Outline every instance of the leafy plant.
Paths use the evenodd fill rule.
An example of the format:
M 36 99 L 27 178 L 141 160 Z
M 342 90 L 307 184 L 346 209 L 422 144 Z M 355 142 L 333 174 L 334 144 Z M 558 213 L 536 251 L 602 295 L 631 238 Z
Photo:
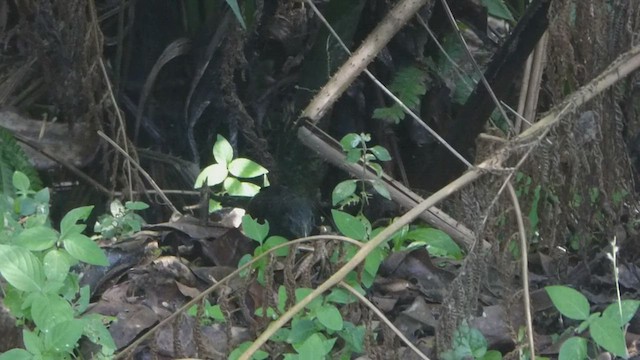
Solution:
M 256 163 L 246 158 L 234 158 L 233 149 L 228 141 L 223 137 L 218 135 L 217 140 L 213 147 L 213 155 L 216 163 L 208 166 L 202 170 L 196 179 L 194 188 L 198 189 L 205 185 L 210 187 L 221 185 L 222 189 L 216 192 L 217 195 L 225 195 L 245 197 L 254 197 L 262 187 L 253 183 L 240 180 L 263 176 L 264 186 L 268 186 L 268 181 L 266 176 L 268 170 Z M 209 211 L 212 212 L 221 208 L 220 202 L 214 200 L 210 200 L 209 205 Z
M 426 91 L 427 74 L 425 71 L 413 66 L 410 66 L 400 69 L 389 87 L 390 91 L 411 110 L 415 110 L 419 109 L 421 96 L 425 95 Z M 376 119 L 392 121 L 397 124 L 404 119 L 406 115 L 403 109 L 396 102 L 392 106 L 388 107 L 378 108 L 374 110 L 372 117 Z
M 576 290 L 566 286 L 556 285 L 545 288 L 554 305 L 562 315 L 570 319 L 582 321 L 574 331 L 579 334 L 589 330 L 590 337 L 597 345 L 617 356 L 624 357 L 628 356 L 625 342 L 624 327 L 632 318 L 640 305 L 640 300 L 622 300 L 611 304 L 602 312 L 591 313 L 589 303 L 586 297 Z M 574 360 L 587 358 L 587 340 L 583 337 L 572 337 L 563 343 L 560 349 L 559 360 Z
M 352 295 L 341 289 L 333 289 L 328 295 L 317 298 L 308 305 L 303 312 L 298 314 L 292 319 L 290 327 L 280 329 L 270 341 L 278 343 L 287 343 L 296 353 L 284 353 L 283 358 L 288 360 L 307 359 L 325 359 L 330 353 L 334 356 L 339 353 L 341 359 L 350 359 L 352 355 L 364 352 L 363 344 L 366 331 L 364 326 L 357 326 L 349 322 L 344 321 L 337 305 L 350 303 L 356 301 Z M 275 319 L 280 314 L 285 312 L 288 299 L 287 291 L 283 285 L 278 288 L 278 300 L 276 308 L 267 308 L 266 312 L 261 308 L 256 311 L 257 316 L 268 316 Z M 308 295 L 313 289 L 299 288 L 295 290 L 295 300 L 299 301 Z M 249 343 L 242 345 L 231 353 L 230 359 L 235 359 L 245 350 Z M 256 354 L 253 359 L 265 359 L 264 354 Z M 340 349 L 334 349 L 338 339 L 342 340 Z
M 426 247 L 430 254 L 437 257 L 444 257 L 459 260 L 463 258 L 463 254 L 461 249 L 449 235 L 442 231 L 437 229 L 424 226 L 415 226 L 411 227 L 407 225 L 392 238 L 393 250 L 398 251 L 404 249 L 410 249 L 423 246 Z
M 6 281 L 4 303 L 19 322 L 26 325 L 23 331 L 24 349 L 13 349 L 1 355 L 0 359 L 71 359 L 78 342 L 82 336 L 101 346 L 101 353 L 97 358 L 109 358 L 115 351 L 115 345 L 99 314 L 81 315 L 88 308 L 90 292 L 88 287 L 79 287 L 77 275 L 69 269 L 80 261 L 91 264 L 104 266 L 108 264 L 106 256 L 96 243 L 82 233 L 87 226 L 81 223 L 86 220 L 93 208 L 89 206 L 73 209 L 64 216 L 57 231 L 51 227 L 48 216 L 49 192 L 46 188 L 36 192 L 30 189 L 29 177 L 20 172 L 15 172 L 12 181 L 15 188 L 15 198 L 2 194 L 1 209 L 5 225 L 0 240 L 0 274 Z
M 467 359 L 498 360 L 503 358 L 500 352 L 493 350 L 487 350 L 487 344 L 486 340 L 480 331 L 474 328 L 470 328 L 465 320 L 454 333 L 453 340 L 452 349 L 444 352 L 441 355 L 441 359 L 446 360 L 465 360 Z
M 145 202 L 127 201 L 124 205 L 117 199 L 110 203 L 110 214 L 105 214 L 100 216 L 94 227 L 94 231 L 100 233 L 103 238 L 119 238 L 123 236 L 127 236 L 140 231 L 143 224 L 145 223 L 143 218 L 133 211 L 145 210 L 149 207 Z
M 255 250 L 253 255 L 247 254 L 241 258 L 238 266 L 242 266 L 250 261 L 254 258 L 262 254 L 276 246 L 287 242 L 288 240 L 281 236 L 273 236 L 267 237 L 269 233 L 269 222 L 265 220 L 265 224 L 260 224 L 259 222 L 248 215 L 242 217 L 242 227 L 245 235 L 259 244 Z M 255 264 L 254 268 L 258 271 L 258 281 L 262 284 L 264 284 L 264 272 L 267 266 L 269 259 L 267 258 L 263 258 Z M 285 257 L 288 253 L 288 249 L 286 246 L 275 251 L 274 255 L 278 257 Z
M 361 203 L 361 212 L 369 197 L 367 185 L 370 184 L 374 191 L 386 199 L 391 199 L 390 193 L 381 180 L 383 172 L 382 168 L 378 161 L 390 161 L 391 157 L 388 151 L 383 147 L 379 145 L 368 147 L 367 143 L 372 140 L 370 134 L 359 134 L 351 133 L 344 136 L 340 142 L 344 152 L 346 153 L 346 160 L 351 163 L 356 163 L 361 162 L 363 167 L 363 171 L 368 167 L 372 169 L 376 172 L 378 179 L 373 180 L 359 179 L 352 179 L 343 181 L 336 186 L 332 193 L 332 204 L 341 208 L 347 205 Z M 359 183 L 360 185 L 360 191 L 356 193 Z

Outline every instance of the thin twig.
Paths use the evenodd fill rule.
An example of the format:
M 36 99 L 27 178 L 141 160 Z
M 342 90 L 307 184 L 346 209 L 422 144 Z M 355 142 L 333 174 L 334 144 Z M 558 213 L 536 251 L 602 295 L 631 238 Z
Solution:
M 429 358 L 406 337 L 371 301 L 369 301 L 366 297 L 362 296 L 359 292 L 345 282 L 341 281 L 339 285 L 346 289 L 374 312 L 399 338 L 421 358 L 425 360 L 429 360 Z
M 171 209 L 173 213 L 181 214 L 180 212 L 173 204 L 155 182 L 151 176 L 135 161 L 133 160 L 127 152 L 114 141 L 101 131 L 99 129 L 98 135 L 104 139 L 126 158 L 129 163 L 133 164 L 148 181 L 165 203 Z M 130 193 L 133 194 L 133 192 Z
M 535 359 L 535 349 L 533 333 L 532 317 L 531 312 L 528 270 L 528 246 L 521 208 L 515 190 L 511 181 L 508 181 L 507 188 L 513 204 L 519 232 L 521 253 L 521 269 L 522 285 L 524 293 L 523 298 L 523 303 L 527 328 L 528 341 L 530 350 L 530 359 Z
M 318 235 L 294 240 L 274 246 L 260 255 L 257 256 L 211 286 L 182 306 L 173 313 L 150 329 L 116 355 L 114 360 L 123 359 L 132 351 L 141 344 L 162 327 L 173 320 L 193 306 L 196 305 L 221 286 L 235 277 L 258 261 L 280 249 L 296 244 L 310 241 L 331 240 L 343 241 L 359 247 L 364 245 L 360 242 L 343 236 L 333 235 Z

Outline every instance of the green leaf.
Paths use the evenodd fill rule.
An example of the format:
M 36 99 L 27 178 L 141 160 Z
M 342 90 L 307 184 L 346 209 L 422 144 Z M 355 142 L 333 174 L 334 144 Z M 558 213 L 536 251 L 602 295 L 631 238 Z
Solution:
M 579 337 L 571 337 L 564 342 L 560 348 L 558 360 L 580 360 L 587 359 L 587 343 L 586 339 Z
M 402 108 L 399 105 L 395 104 L 389 107 L 376 108 L 373 112 L 372 118 L 392 122 L 395 124 L 399 124 L 406 116 L 406 114 Z
M 23 173 L 19 171 L 15 171 L 13 175 L 12 181 L 13 185 L 18 191 L 23 193 L 27 193 L 30 188 L 30 181 L 28 177 Z
M 150 207 L 149 206 L 149 205 L 144 202 L 138 201 L 127 201 L 125 204 L 125 208 L 129 210 L 136 211 L 144 210 Z
M 41 331 L 46 332 L 51 329 L 57 324 L 73 319 L 73 311 L 69 303 L 57 295 L 53 294 L 34 294 L 32 303 L 31 304 L 31 313 L 34 323 Z
M 260 189 L 260 186 L 250 183 L 246 182 L 242 182 L 237 179 L 233 177 L 228 177 L 224 180 L 223 187 L 229 195 L 233 196 L 252 197 L 259 193 Z
M 67 255 L 63 252 L 57 249 L 52 249 L 45 254 L 43 261 L 44 268 L 45 274 L 48 280 L 62 282 L 68 276 L 71 265 L 68 260 Z
M 601 317 L 593 320 L 589 329 L 591 336 L 598 345 L 617 356 L 625 358 L 628 356 L 626 346 L 624 333 L 619 325 L 613 319 Z
M 43 339 L 37 336 L 37 334 L 26 329 L 23 329 L 23 341 L 26 350 L 27 350 L 32 354 L 41 354 L 44 349 Z
M 615 321 L 621 327 L 627 323 L 631 320 L 635 314 L 637 310 L 640 305 L 640 301 L 636 300 L 622 300 L 619 307 L 617 302 L 610 304 L 603 312 L 602 317 L 611 319 Z M 620 316 L 620 309 L 622 313 L 622 319 Z
M 82 225 L 75 226 L 80 220 L 85 221 L 90 214 L 94 206 L 85 206 L 73 209 L 66 214 L 61 221 L 60 226 L 61 238 L 65 238 L 68 234 L 73 233 L 79 233 L 83 231 L 86 226 Z
M 416 241 L 410 245 L 411 247 L 417 244 L 422 244 L 427 245 L 428 250 L 431 255 L 441 257 L 448 257 L 456 259 L 462 259 L 463 256 L 462 251 L 449 235 L 440 230 L 431 228 L 425 228 L 423 227 L 407 232 L 403 239 Z
M 305 341 L 300 344 L 296 343 L 292 344 L 295 350 L 300 354 L 301 358 L 311 360 L 324 360 L 326 352 L 325 351 L 325 344 L 326 339 L 319 333 L 314 333 L 308 337 Z
M 15 244 L 32 251 L 41 251 L 53 247 L 58 238 L 58 233 L 50 227 L 44 226 L 36 226 L 36 227 L 25 229 L 15 238 Z
M 590 311 L 590 307 L 587 299 L 580 292 L 565 286 L 557 285 L 555 286 L 547 286 L 545 289 L 554 305 L 562 315 L 575 320 L 585 320 L 589 317 Z
M 300 343 L 308 338 L 312 334 L 318 331 L 317 327 L 314 321 L 307 319 L 293 318 L 291 325 L 291 331 L 287 340 L 288 343 L 293 344 Z
M 346 161 L 349 163 L 358 163 L 359 160 L 360 162 L 361 156 L 361 150 L 357 149 L 351 149 L 353 150 L 348 150 L 346 156 Z
M 83 334 L 92 342 L 101 346 L 102 346 L 101 353 L 104 354 L 106 358 L 113 358 L 110 355 L 114 354 L 116 350 L 116 345 L 110 333 L 103 323 L 104 317 L 98 314 L 91 314 L 83 317 L 85 323 L 84 325 Z
M 362 140 L 360 136 L 354 133 L 350 133 L 346 135 L 340 140 L 340 141 L 343 151 L 347 152 L 351 150 L 356 149 L 361 142 Z
M 107 266 L 109 263 L 107 258 L 104 252 L 97 244 L 88 237 L 82 234 L 72 234 L 63 239 L 63 245 L 64 247 L 72 257 L 76 259 L 92 265 Z
M 228 175 L 228 171 L 226 165 L 220 164 L 214 164 L 206 167 L 201 172 L 196 179 L 194 186 L 195 189 L 201 188 L 204 184 L 206 179 L 207 186 L 213 186 L 217 185 L 221 183 L 226 179 Z
M 49 332 L 45 333 L 45 347 L 59 353 L 72 353 L 82 335 L 84 326 L 84 322 L 79 319 L 73 319 L 56 324 Z
M 383 170 L 381 165 L 377 163 L 368 163 L 369 167 L 375 171 L 377 176 L 381 178 L 383 174 Z
M 335 209 L 331 211 L 334 222 L 338 230 L 345 236 L 350 237 L 354 239 L 362 241 L 367 239 L 367 235 L 366 226 L 356 217 L 344 212 L 335 210 Z
M 345 180 L 336 185 L 332 193 L 332 205 L 335 206 L 339 204 L 346 199 L 355 194 L 356 189 L 357 185 L 357 180 Z
M 375 145 L 377 146 L 374 146 L 369 149 L 374 156 L 380 161 L 389 161 L 392 159 L 390 154 L 387 149 L 379 145 Z
M 248 159 L 244 158 L 239 158 L 232 160 L 228 167 L 230 173 L 236 177 L 247 178 L 251 178 L 263 175 L 268 173 L 268 170 L 256 163 Z
M 332 305 L 326 304 L 316 309 L 315 314 L 319 322 L 328 329 L 334 331 L 339 331 L 343 329 L 343 320 L 341 315 L 338 309 Z
M 229 356 L 229 360 L 236 360 L 250 347 L 252 343 L 250 342 L 245 342 L 240 345 L 240 346 L 233 350 Z M 253 355 L 251 359 L 254 360 L 262 360 L 267 359 L 270 355 L 266 352 L 261 350 L 257 350 Z
M 495 350 L 490 350 L 485 353 L 485 355 L 479 360 L 502 360 L 502 355 L 499 351 Z M 536 357 L 537 360 L 541 360 L 543 359 L 537 356 Z
M 239 7 L 238 4 L 237 0 L 226 0 L 227 3 L 233 11 L 234 15 L 244 30 L 246 30 L 246 25 Z
M 374 190 L 381 196 L 389 200 L 391 200 L 391 196 L 386 186 L 383 181 L 377 180 L 373 180 L 372 183 Z
M 314 289 L 304 288 L 296 288 L 295 291 L 296 303 L 298 303 L 308 296 L 313 290 Z M 317 297 L 311 301 L 306 307 L 308 309 L 314 311 L 319 308 L 322 304 L 323 302 L 321 297 Z
M 330 293 L 326 297 L 326 301 L 335 303 L 340 304 L 349 304 L 356 301 L 356 297 L 349 292 L 341 288 L 333 288 Z
M 368 288 L 372 286 L 375 279 L 380 265 L 385 258 L 385 251 L 378 247 L 372 250 L 368 256 L 366 257 L 364 266 L 365 272 L 362 277 L 362 285 Z
M 12 349 L 8 351 L 1 354 L 0 355 L 0 360 L 30 360 L 35 359 L 33 355 L 27 351 L 23 349 Z
M 7 282 L 17 289 L 22 291 L 31 292 L 41 291 L 44 285 L 44 272 L 39 259 L 34 256 L 31 252 L 21 247 L 4 245 L 0 245 L 0 274 L 4 277 Z
M 356 326 L 350 322 L 344 322 L 344 329 L 337 334 L 357 353 L 361 353 L 364 352 L 364 339 L 366 332 L 364 325 Z
M 263 241 L 267 236 L 269 232 L 269 222 L 265 220 L 265 224 L 261 224 L 255 219 L 254 219 L 249 215 L 244 215 L 242 219 L 242 228 L 246 236 L 256 241 L 262 245 Z
M 281 236 L 271 236 L 264 242 L 263 247 L 264 251 L 266 251 L 278 245 L 287 243 L 288 241 L 287 239 Z M 283 257 L 288 255 L 289 251 L 289 247 L 282 247 L 274 252 L 275 256 Z
M 233 149 L 228 141 L 222 135 L 217 135 L 217 140 L 213 147 L 213 154 L 214 158 L 218 165 L 222 166 L 226 169 L 228 164 L 232 161 L 233 157 Z
M 497 18 L 510 21 L 515 22 L 513 16 L 506 5 L 505 6 L 504 0 L 482 0 L 482 4 L 487 8 L 488 14 Z

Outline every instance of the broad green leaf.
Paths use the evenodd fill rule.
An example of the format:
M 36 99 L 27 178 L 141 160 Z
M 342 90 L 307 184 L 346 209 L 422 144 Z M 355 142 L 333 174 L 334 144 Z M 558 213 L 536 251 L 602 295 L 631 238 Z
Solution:
M 31 306 L 31 315 L 36 326 L 42 331 L 46 332 L 51 329 L 57 324 L 73 319 L 73 311 L 69 303 L 58 295 L 52 294 L 38 294 L 33 296 L 33 300 Z
M 370 254 L 366 257 L 364 266 L 365 272 L 362 277 L 362 284 L 367 288 L 371 287 L 375 279 L 380 265 L 385 258 L 385 254 L 383 250 L 379 247 L 372 250 Z
M 307 319 L 293 318 L 291 325 L 291 331 L 288 338 L 287 337 L 287 342 L 291 344 L 300 343 L 307 339 L 310 335 L 318 331 L 317 327 L 314 321 Z
M 286 309 L 286 305 L 288 298 L 287 292 L 285 286 L 281 285 L 280 285 L 278 289 L 278 300 L 277 309 L 282 313 L 284 313 Z
M 590 307 L 587 299 L 580 292 L 565 286 L 558 285 L 554 286 L 550 286 L 544 287 L 548 294 L 554 305 L 562 315 L 575 320 L 585 320 L 589 317 L 590 311 Z
M 611 319 L 615 321 L 621 327 L 631 320 L 640 306 L 640 301 L 636 300 L 622 300 L 619 307 L 617 302 L 610 304 L 603 312 L 602 317 Z M 620 316 L 620 309 L 622 313 L 622 319 Z
M 121 217 L 125 214 L 126 210 L 126 209 L 119 199 L 114 199 L 110 204 L 110 214 L 114 216 L 115 217 Z
M 624 334 L 621 328 L 614 319 L 607 318 L 602 317 L 595 320 L 591 323 L 590 330 L 591 337 L 598 345 L 617 356 L 625 358 L 628 357 Z
M 213 154 L 215 161 L 226 169 L 227 165 L 232 161 L 233 157 L 233 149 L 228 141 L 222 135 L 217 135 L 217 140 L 213 147 Z
M 489 14 L 490 15 L 500 19 L 511 21 L 515 21 L 511 13 L 506 5 L 505 6 L 504 0 L 482 0 L 482 4 L 486 7 Z
M 23 333 L 23 342 L 26 348 L 30 353 L 35 354 L 40 354 L 44 351 L 44 346 L 43 339 L 37 336 L 37 334 L 24 328 Z
M 366 226 L 359 219 L 354 216 L 344 212 L 333 209 L 332 214 L 333 220 L 336 225 L 337 229 L 345 236 L 350 237 L 354 239 L 362 241 L 367 239 L 367 235 Z
M 25 229 L 15 238 L 15 244 L 32 251 L 41 251 L 53 247 L 58 238 L 58 233 L 52 228 L 45 226 L 36 226 L 36 227 Z
M 49 332 L 45 333 L 45 347 L 59 353 L 72 353 L 82 335 L 84 327 L 84 321 L 77 319 L 73 319 L 56 324 Z
M 392 159 L 390 154 L 387 149 L 379 145 L 375 145 L 377 146 L 374 146 L 369 149 L 377 159 L 377 160 L 382 161 L 389 161 Z
M 358 149 L 351 149 L 353 150 L 348 150 L 346 154 L 346 158 L 347 162 L 352 163 L 357 163 L 361 158 L 361 151 Z
M 116 345 L 111 335 L 103 322 L 104 317 L 98 314 L 91 314 L 83 317 L 84 323 L 83 335 L 85 336 L 94 343 L 102 346 L 101 353 L 108 356 L 115 353 L 116 349 Z
M 63 252 L 57 249 L 52 249 L 46 253 L 43 260 L 44 270 L 46 276 L 48 280 L 62 282 L 67 276 L 69 272 L 71 265 L 68 260 L 67 255 Z
M 127 201 L 125 204 L 125 208 L 129 210 L 136 211 L 144 210 L 150 207 L 149 206 L 149 205 L 144 202 L 138 201 Z
M 356 326 L 350 322 L 344 322 L 344 329 L 337 334 L 357 353 L 361 353 L 364 352 L 364 339 L 366 332 L 364 325 Z
M 213 186 L 217 185 L 221 183 L 226 179 L 228 175 L 228 171 L 226 165 L 220 164 L 214 164 L 208 166 L 203 169 L 201 173 L 197 177 L 194 186 L 195 189 L 201 188 L 206 182 L 207 186 Z
M 50 193 L 48 188 L 44 188 L 38 191 L 35 194 L 33 199 L 42 204 L 48 204 L 50 200 Z
M 30 181 L 28 177 L 23 173 L 19 171 L 15 171 L 12 178 L 13 186 L 19 191 L 23 193 L 26 193 L 30 188 Z
M 324 349 L 325 349 L 324 342 L 325 340 L 321 333 L 314 333 L 307 338 L 304 342 L 300 343 L 294 343 L 292 344 L 295 350 L 297 351 L 301 358 L 309 360 L 324 360 L 325 356 Z
M 343 329 L 343 320 L 341 315 L 338 309 L 332 305 L 326 304 L 316 309 L 315 314 L 319 322 L 328 329 L 334 331 L 339 331 Z
M 346 135 L 340 140 L 340 141 L 343 151 L 347 152 L 350 150 L 357 148 L 361 141 L 362 140 L 360 136 L 354 133 L 350 133 Z
M 44 272 L 40 260 L 33 255 L 30 251 L 21 247 L 4 245 L 0 245 L 0 273 L 8 283 L 17 289 L 22 291 L 31 292 L 41 291 L 44 285 Z
M 587 343 L 586 339 L 579 337 L 571 337 L 564 342 L 560 348 L 558 360 L 580 360 L 587 359 Z
M 386 186 L 383 181 L 377 180 L 373 180 L 372 183 L 374 190 L 381 196 L 389 200 L 391 200 L 391 196 Z
M 76 259 L 92 265 L 107 266 L 109 263 L 105 254 L 101 248 L 93 241 L 88 237 L 82 234 L 71 234 L 63 240 L 63 246 L 72 257 Z
M 226 0 L 227 3 L 233 11 L 234 15 L 244 30 L 246 30 L 246 25 L 243 17 L 238 4 L 237 0 Z
M 281 236 L 271 236 L 264 242 L 263 247 L 264 251 L 266 251 L 278 245 L 287 243 L 288 241 L 287 239 Z M 289 251 L 289 247 L 282 247 L 274 252 L 275 256 L 283 257 L 288 255 Z
M 313 290 L 314 289 L 304 288 L 296 288 L 295 291 L 296 303 L 298 303 L 308 296 Z M 311 310 L 315 310 L 321 306 L 322 306 L 322 302 L 323 302 L 321 297 L 317 297 L 311 301 L 306 307 L 306 308 Z
M 326 297 L 326 301 L 339 304 L 349 304 L 356 301 L 356 297 L 346 290 L 341 288 L 333 288 L 330 293 Z
M 374 171 L 378 177 L 381 177 L 383 174 L 383 170 L 381 165 L 377 163 L 369 163 L 369 167 L 374 170 Z
M 247 182 L 243 182 L 233 177 L 228 177 L 224 180 L 223 187 L 228 194 L 232 196 L 252 197 L 259 193 L 260 190 L 260 186 Z
M 27 351 L 23 349 L 12 349 L 8 351 L 1 354 L 0 355 L 0 360 L 30 360 L 35 359 L 33 355 Z
M 79 233 L 83 231 L 86 226 L 80 225 L 75 226 L 80 220 L 84 221 L 87 219 L 94 207 L 95 206 L 86 206 L 73 209 L 66 214 L 61 221 L 60 226 L 61 238 L 65 238 L 68 234 L 75 233 Z
M 357 185 L 357 180 L 345 180 L 336 185 L 332 193 L 332 205 L 335 206 L 339 204 L 343 201 L 351 196 L 355 193 Z
M 404 239 L 412 240 L 418 243 L 427 245 L 428 250 L 431 255 L 441 257 L 450 257 L 456 259 L 462 259 L 463 255 L 460 248 L 452 239 L 449 235 L 440 230 L 431 228 L 422 228 L 408 231 L 404 237 Z
M 228 167 L 230 173 L 236 177 L 245 178 L 251 178 L 266 174 L 268 173 L 268 170 L 256 163 L 248 159 L 244 158 L 239 158 L 232 160 Z
M 256 219 L 254 219 L 249 215 L 244 215 L 242 219 L 242 228 L 246 236 L 256 241 L 261 244 L 267 236 L 269 232 L 269 223 L 265 220 L 264 224 L 260 224 Z
M 485 355 L 479 360 L 501 360 L 503 359 L 502 355 L 499 351 L 495 350 L 490 350 L 485 353 Z M 544 359 L 537 356 L 536 355 L 536 359 L 538 360 L 542 360 Z

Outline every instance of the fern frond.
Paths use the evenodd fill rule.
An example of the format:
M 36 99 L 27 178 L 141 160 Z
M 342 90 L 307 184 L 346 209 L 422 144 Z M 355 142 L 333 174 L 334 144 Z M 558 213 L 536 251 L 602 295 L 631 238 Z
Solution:
M 21 171 L 29 178 L 33 190 L 38 190 L 42 188 L 42 183 L 36 170 L 31 163 L 28 157 L 9 131 L 0 127 L 0 181 L 2 181 L 0 188 L 5 195 L 13 191 L 12 178 L 13 171 Z

